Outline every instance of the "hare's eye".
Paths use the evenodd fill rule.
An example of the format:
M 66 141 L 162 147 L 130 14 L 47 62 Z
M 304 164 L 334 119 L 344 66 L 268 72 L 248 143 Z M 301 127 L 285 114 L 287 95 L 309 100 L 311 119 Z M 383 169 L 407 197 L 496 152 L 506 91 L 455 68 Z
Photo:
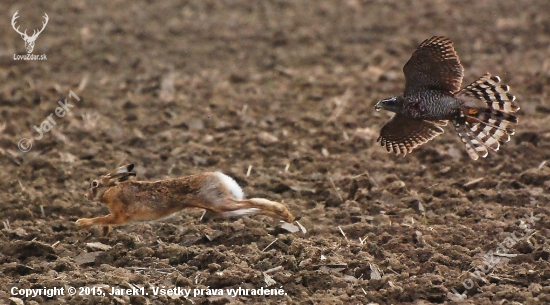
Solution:
M 98 182 L 97 181 L 93 181 L 91 184 L 91 187 L 96 188 L 94 187 L 98 187 Z

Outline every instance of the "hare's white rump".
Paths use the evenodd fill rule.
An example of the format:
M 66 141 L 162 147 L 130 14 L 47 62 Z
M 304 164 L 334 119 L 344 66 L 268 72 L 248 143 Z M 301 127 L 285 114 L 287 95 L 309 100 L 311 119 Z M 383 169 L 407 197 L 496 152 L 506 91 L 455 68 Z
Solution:
M 243 200 L 244 196 L 242 189 L 237 183 L 234 179 L 220 172 L 215 172 L 216 177 L 221 181 L 235 198 L 235 199 L 239 200 Z

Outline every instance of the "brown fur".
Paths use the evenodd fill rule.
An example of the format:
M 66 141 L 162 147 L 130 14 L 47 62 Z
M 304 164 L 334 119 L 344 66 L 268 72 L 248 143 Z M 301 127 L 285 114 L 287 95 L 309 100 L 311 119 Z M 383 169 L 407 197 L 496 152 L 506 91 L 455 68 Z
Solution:
M 111 225 L 118 225 L 133 221 L 148 221 L 160 219 L 187 208 L 201 208 L 222 216 L 226 216 L 247 209 L 254 208 L 258 211 L 243 213 L 247 214 L 261 214 L 286 221 L 291 222 L 295 219 L 285 206 L 280 203 L 260 198 L 255 198 L 239 200 L 235 198 L 220 179 L 216 173 L 210 172 L 179 178 L 163 180 L 154 182 L 133 180 L 135 173 L 131 172 L 134 164 L 129 164 L 118 169 L 93 181 L 86 196 L 89 200 L 101 202 L 109 207 L 110 214 L 102 217 L 77 219 L 76 225 L 80 227 L 87 227 L 93 225 L 104 225 L 104 234 L 109 233 Z

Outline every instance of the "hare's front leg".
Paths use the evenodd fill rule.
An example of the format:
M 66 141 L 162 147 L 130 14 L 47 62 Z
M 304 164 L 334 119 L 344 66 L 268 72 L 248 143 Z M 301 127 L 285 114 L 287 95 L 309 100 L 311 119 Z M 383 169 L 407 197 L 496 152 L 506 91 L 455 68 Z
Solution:
M 110 213 L 109 215 L 101 217 L 91 218 L 82 218 L 76 221 L 76 225 L 81 228 L 89 227 L 95 224 L 99 224 L 104 223 L 106 218 L 110 216 L 113 220 L 114 218 Z M 103 226 L 103 236 L 107 236 L 114 229 L 110 226 Z M 98 219 L 102 219 L 99 221 L 98 223 Z M 108 220 L 109 223 L 112 220 Z
M 112 225 L 121 224 L 125 222 L 125 219 L 122 218 L 112 214 L 110 214 L 105 216 L 93 218 L 86 218 L 78 219 L 75 223 L 77 226 L 82 228 L 84 227 L 88 227 L 94 225 L 100 225 L 107 226 Z

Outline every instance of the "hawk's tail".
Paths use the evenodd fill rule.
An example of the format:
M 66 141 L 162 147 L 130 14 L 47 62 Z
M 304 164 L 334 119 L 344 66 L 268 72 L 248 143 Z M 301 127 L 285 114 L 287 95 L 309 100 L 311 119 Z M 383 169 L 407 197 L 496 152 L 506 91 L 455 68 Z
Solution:
M 510 141 L 510 136 L 514 134 L 514 127 L 518 122 L 517 117 L 513 114 L 519 110 L 519 106 L 515 101 L 515 96 L 509 93 L 509 86 L 501 84 L 499 76 L 493 76 L 486 74 L 479 79 L 457 93 L 457 97 L 485 102 L 485 105 L 481 107 L 471 107 L 466 105 L 473 103 L 466 102 L 462 109 L 462 116 L 454 122 L 455 127 L 471 158 L 477 160 L 480 156 L 485 158 L 488 154 L 488 148 L 494 151 L 498 151 L 500 144 Z

